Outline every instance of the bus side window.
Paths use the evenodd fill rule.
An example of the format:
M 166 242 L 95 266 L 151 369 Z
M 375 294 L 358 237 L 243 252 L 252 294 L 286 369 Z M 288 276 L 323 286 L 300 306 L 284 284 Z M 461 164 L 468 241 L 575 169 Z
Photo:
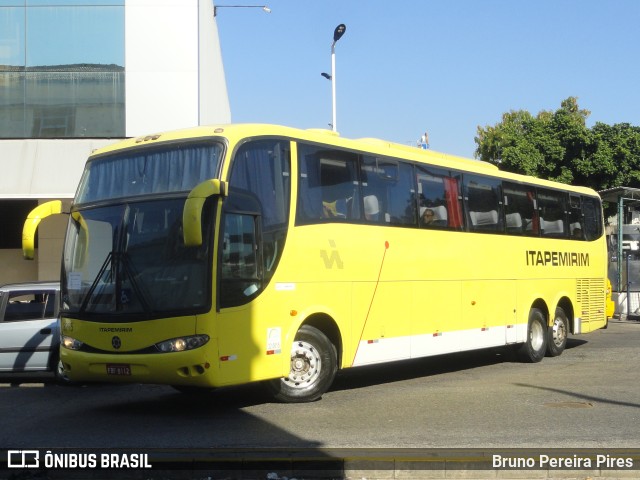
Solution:
M 506 232 L 512 235 L 518 235 L 537 236 L 539 231 L 539 221 L 536 206 L 535 187 L 516 183 L 504 182 L 503 186 Z
M 569 206 L 568 215 L 569 229 L 570 237 L 575 240 L 584 240 L 584 233 L 583 216 L 581 202 L 581 197 L 578 195 L 569 194 Z
M 325 221 L 346 221 L 361 218 L 361 200 L 359 194 L 359 181 L 357 175 L 357 155 L 350 152 L 333 149 L 323 149 L 313 146 L 298 144 L 298 151 L 299 181 L 296 223 L 301 224 L 307 224 Z
M 566 193 L 554 190 L 538 189 L 538 206 L 540 218 L 540 224 L 542 236 L 547 237 L 562 238 L 567 236 L 568 230 L 568 225 L 566 211 Z
M 460 184 L 458 177 L 451 176 L 448 171 L 432 167 L 417 166 L 416 171 L 418 207 L 419 211 L 419 224 L 421 228 L 442 228 L 461 229 L 463 225 L 459 188 Z
M 582 208 L 584 223 L 584 235 L 586 240 L 589 241 L 595 240 L 601 237 L 603 233 L 603 227 L 601 213 L 602 209 L 601 208 L 600 200 L 597 198 L 582 196 Z
M 504 231 L 503 226 L 503 204 L 501 192 L 501 182 L 497 179 L 475 175 L 464 175 L 464 197 L 467 209 L 467 214 L 469 229 L 471 231 L 493 232 L 498 233 Z
M 269 139 L 249 142 L 243 145 L 235 155 L 231 169 L 229 185 L 231 189 L 249 192 L 257 199 L 262 217 L 262 247 L 265 279 L 269 279 L 273 275 L 284 246 L 287 231 L 290 197 L 290 143 L 285 141 Z
M 364 156 L 362 160 L 361 173 L 363 192 L 365 220 L 384 223 L 390 225 L 415 225 L 416 219 L 415 196 L 415 189 L 413 179 L 413 168 L 410 164 L 396 160 L 382 157 Z M 375 207 L 375 201 L 378 203 L 378 213 L 374 215 Z M 373 196 L 376 200 L 372 201 Z
M 415 225 L 417 213 L 415 199 L 416 194 L 413 180 L 414 176 L 413 167 L 409 164 L 401 162 L 398 165 L 398 177 L 396 182 L 389 182 L 387 208 L 388 222 L 393 225 Z
M 221 254 L 220 307 L 236 306 L 246 303 L 260 288 L 261 277 L 260 273 L 259 260 L 257 217 L 249 214 L 226 213 L 224 217 L 224 221 Z

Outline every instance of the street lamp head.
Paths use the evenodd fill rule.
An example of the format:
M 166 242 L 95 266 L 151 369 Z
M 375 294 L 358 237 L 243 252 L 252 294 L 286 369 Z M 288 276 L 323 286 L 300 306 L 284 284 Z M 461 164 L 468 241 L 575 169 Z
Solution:
M 343 36 L 346 31 L 346 24 L 339 24 L 334 31 L 333 42 L 331 46 L 331 63 L 332 67 L 331 71 L 331 75 L 322 72 L 322 76 L 323 76 L 331 81 L 332 87 L 332 99 L 333 121 L 331 125 L 334 132 L 337 132 L 336 121 L 336 84 L 335 77 L 336 79 L 335 70 L 335 46 L 337 41 Z
M 341 24 L 336 27 L 336 28 L 334 32 L 334 36 L 333 37 L 334 43 L 338 41 L 344 34 L 346 30 L 346 25 L 342 24 Z

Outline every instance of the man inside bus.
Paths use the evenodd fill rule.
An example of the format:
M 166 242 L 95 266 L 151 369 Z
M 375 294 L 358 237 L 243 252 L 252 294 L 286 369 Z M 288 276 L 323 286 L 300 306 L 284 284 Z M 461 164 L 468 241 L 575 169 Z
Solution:
M 426 226 L 433 225 L 433 224 L 435 220 L 435 215 L 434 211 L 430 208 L 421 207 L 421 223 Z
M 583 239 L 583 233 L 581 228 L 579 227 L 577 227 L 573 229 L 572 234 L 572 238 L 575 239 Z

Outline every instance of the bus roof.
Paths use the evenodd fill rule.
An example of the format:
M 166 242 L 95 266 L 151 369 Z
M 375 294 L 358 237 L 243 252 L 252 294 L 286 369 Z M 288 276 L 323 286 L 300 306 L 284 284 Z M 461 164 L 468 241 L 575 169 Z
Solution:
M 523 181 L 558 188 L 558 183 L 529 176 L 502 171 L 496 166 L 488 162 L 452 155 L 440 152 L 392 142 L 376 138 L 349 139 L 341 137 L 339 133 L 324 129 L 302 129 L 270 124 L 225 124 L 201 126 L 146 135 L 127 139 L 99 149 L 93 152 L 91 158 L 127 149 L 183 140 L 223 137 L 234 143 L 248 138 L 271 137 L 282 137 L 316 143 L 331 145 L 341 148 L 358 151 L 364 151 L 372 154 L 393 156 L 412 161 L 469 172 L 492 175 L 518 182 Z M 563 184 L 562 188 L 592 195 L 598 194 L 589 188 Z

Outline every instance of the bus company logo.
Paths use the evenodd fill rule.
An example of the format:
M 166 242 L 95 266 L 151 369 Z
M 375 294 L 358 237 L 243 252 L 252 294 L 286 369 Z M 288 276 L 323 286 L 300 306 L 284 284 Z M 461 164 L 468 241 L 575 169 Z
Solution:
M 100 333 L 131 333 L 133 332 L 133 328 L 131 327 L 100 327 L 99 330 Z
M 588 267 L 590 263 L 589 253 L 570 252 L 566 251 L 547 251 L 527 250 L 525 253 L 527 266 L 565 266 L 569 267 L 584 266 Z
M 333 240 L 329 240 L 329 244 L 332 249 L 330 255 L 328 250 L 320 250 L 320 257 L 324 260 L 325 268 L 332 269 L 335 263 L 338 269 L 343 269 L 344 265 L 339 253 L 336 242 Z
M 37 450 L 7 450 L 7 468 L 39 468 L 40 464 L 40 452 Z
M 122 344 L 121 340 L 118 336 L 114 336 L 112 339 L 111 344 L 112 342 L 112 347 L 117 350 L 121 348 Z

